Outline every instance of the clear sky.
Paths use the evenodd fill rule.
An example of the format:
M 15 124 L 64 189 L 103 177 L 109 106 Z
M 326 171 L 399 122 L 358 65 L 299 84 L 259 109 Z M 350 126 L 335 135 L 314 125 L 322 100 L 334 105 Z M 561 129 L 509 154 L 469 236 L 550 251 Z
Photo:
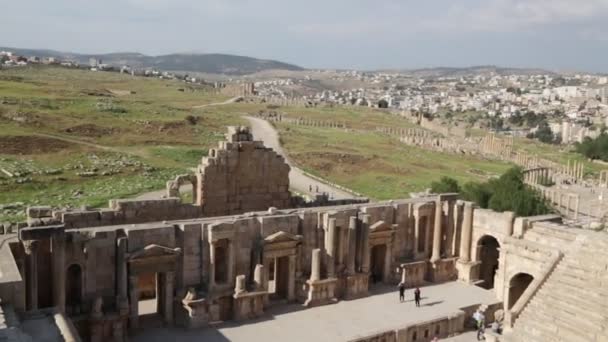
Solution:
M 280 60 L 311 68 L 353 68 L 364 69 L 448 66 L 494 65 L 608 72 L 608 0 L 296 0 L 0 0 L 0 46 L 43 48 L 84 53 L 137 52 L 154 55 L 181 52 L 208 52 L 229 53 Z

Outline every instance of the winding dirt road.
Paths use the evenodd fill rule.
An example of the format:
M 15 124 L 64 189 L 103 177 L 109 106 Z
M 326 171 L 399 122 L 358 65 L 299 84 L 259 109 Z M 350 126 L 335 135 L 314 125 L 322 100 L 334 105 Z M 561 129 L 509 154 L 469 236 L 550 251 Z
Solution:
M 331 199 L 347 199 L 357 197 L 350 193 L 336 188 L 307 176 L 303 171 L 292 164 L 280 144 L 278 133 L 270 123 L 262 119 L 253 117 L 246 116 L 245 118 L 249 121 L 255 139 L 263 141 L 266 147 L 270 147 L 285 158 L 286 162 L 290 165 L 291 169 L 289 176 L 291 188 L 301 193 L 314 196 L 316 191 L 328 193 Z

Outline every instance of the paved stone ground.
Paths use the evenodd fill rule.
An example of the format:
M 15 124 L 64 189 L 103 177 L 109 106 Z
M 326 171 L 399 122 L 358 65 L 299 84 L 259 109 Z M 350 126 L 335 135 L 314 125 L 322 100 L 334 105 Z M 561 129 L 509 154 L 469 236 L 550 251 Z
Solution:
M 327 341 L 345 341 L 358 336 L 405 326 L 416 322 L 437 318 L 456 311 L 461 307 L 480 303 L 489 304 L 497 301 L 493 292 L 473 286 L 452 282 L 422 288 L 422 307 L 416 308 L 413 301 L 413 289 L 406 292 L 407 302 L 399 303 L 397 288 L 382 288 L 375 291 L 373 296 L 351 301 L 341 301 L 337 304 L 308 309 L 304 309 L 296 304 L 272 308 L 267 311 L 265 317 L 241 324 L 227 323 L 211 328 L 189 331 L 177 328 L 173 329 L 148 329 L 131 339 L 132 342 L 177 341 L 196 341 L 215 342 L 234 341 L 238 342 L 275 341 L 287 341 L 291 342 L 308 341 L 320 342 Z

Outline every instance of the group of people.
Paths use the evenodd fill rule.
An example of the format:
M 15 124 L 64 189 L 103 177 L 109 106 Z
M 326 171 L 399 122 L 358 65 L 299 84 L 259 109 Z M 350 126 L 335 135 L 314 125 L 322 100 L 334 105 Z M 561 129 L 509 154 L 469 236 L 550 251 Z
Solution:
M 420 289 L 417 286 L 414 291 L 414 298 L 416 307 L 420 307 L 421 293 Z M 405 300 L 405 285 L 402 281 L 398 286 L 399 290 L 399 296 L 400 302 L 404 302 Z

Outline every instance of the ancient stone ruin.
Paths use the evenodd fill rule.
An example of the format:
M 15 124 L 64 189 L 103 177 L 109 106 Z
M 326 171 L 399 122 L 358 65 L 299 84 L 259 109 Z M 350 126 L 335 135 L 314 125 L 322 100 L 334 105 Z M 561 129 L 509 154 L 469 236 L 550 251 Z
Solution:
M 249 129 L 245 127 L 231 127 L 227 135 L 227 140 L 220 143 L 218 148 L 210 150 L 209 156 L 204 158 L 197 171 L 196 204 L 202 207 L 204 216 L 215 216 L 236 214 L 251 211 L 265 210 L 270 207 L 287 208 L 291 207 L 291 197 L 289 191 L 289 174 L 290 168 L 282 157 L 259 141 L 254 141 Z

